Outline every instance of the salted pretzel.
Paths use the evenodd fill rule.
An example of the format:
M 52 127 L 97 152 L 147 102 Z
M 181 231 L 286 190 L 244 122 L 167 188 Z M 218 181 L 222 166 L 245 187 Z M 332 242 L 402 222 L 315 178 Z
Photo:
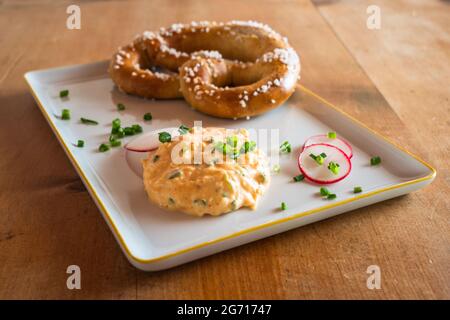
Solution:
M 114 55 L 110 65 L 110 73 L 114 82 L 125 92 L 149 98 L 173 98 L 184 97 L 191 106 L 200 111 L 214 116 L 226 118 L 236 118 L 247 117 L 259 114 L 279 106 L 293 93 L 300 70 L 299 58 L 285 39 L 266 25 L 255 22 L 232 21 L 227 23 L 203 22 L 184 24 L 175 24 L 166 29 L 162 28 L 157 32 L 145 32 L 130 45 L 122 48 Z

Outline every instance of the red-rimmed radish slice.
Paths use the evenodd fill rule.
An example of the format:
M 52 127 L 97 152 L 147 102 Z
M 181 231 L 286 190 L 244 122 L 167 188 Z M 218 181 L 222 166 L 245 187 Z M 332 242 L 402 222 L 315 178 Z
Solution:
M 126 153 L 125 155 L 127 163 L 131 170 L 138 176 L 142 178 L 143 174 L 143 169 L 141 161 L 148 158 L 150 152 L 154 151 L 158 148 L 161 143 L 159 140 L 159 133 L 163 132 L 167 132 L 171 134 L 172 140 L 177 139 L 180 135 L 180 133 L 176 127 L 170 127 L 152 131 L 141 135 L 137 137 L 125 145 Z
M 340 149 L 351 159 L 353 155 L 353 151 L 351 146 L 348 142 L 341 138 L 337 137 L 333 139 L 329 138 L 327 134 L 323 134 L 321 135 L 316 135 L 309 138 L 306 141 L 303 148 L 305 148 L 311 145 L 316 144 L 328 144 L 336 147 Z
M 142 178 L 143 176 L 143 171 L 142 160 L 147 159 L 149 156 L 150 152 L 136 152 L 128 150 L 127 149 L 125 155 L 126 161 L 129 167 L 138 177 Z
M 337 182 L 347 177 L 350 172 L 352 167 L 350 159 L 343 151 L 335 146 L 327 144 L 314 144 L 305 147 L 299 157 L 298 161 L 300 170 L 305 177 L 306 178 L 311 181 L 320 184 L 329 184 Z M 310 155 L 312 154 L 317 156 L 323 153 L 327 154 L 323 164 L 319 165 Z M 333 162 L 339 164 L 339 170 L 338 174 L 334 174 L 331 170 L 328 169 L 328 163 Z
M 161 143 L 159 140 L 159 133 L 163 132 L 167 132 L 171 134 L 173 140 L 180 135 L 178 128 L 171 127 L 169 128 L 165 128 L 152 131 L 141 135 L 137 137 L 124 146 L 126 150 L 137 152 L 149 152 L 157 149 Z

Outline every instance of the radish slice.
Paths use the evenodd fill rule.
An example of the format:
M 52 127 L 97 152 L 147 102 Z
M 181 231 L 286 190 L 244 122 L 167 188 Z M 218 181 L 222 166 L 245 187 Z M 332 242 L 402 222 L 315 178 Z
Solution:
M 127 163 L 129 167 L 138 177 L 142 178 L 143 176 L 143 171 L 142 160 L 150 158 L 149 157 L 150 152 L 138 152 L 127 150 L 126 151 L 125 156 Z
M 159 132 L 167 132 L 171 134 L 173 140 L 177 139 L 180 135 L 180 133 L 176 127 L 170 127 L 152 131 L 141 135 L 137 137 L 125 145 L 126 153 L 125 155 L 127 163 L 131 170 L 138 176 L 142 178 L 143 174 L 143 169 L 141 161 L 148 158 L 150 153 L 158 148 L 161 143 L 159 140 Z
M 136 152 L 148 152 L 154 150 L 158 148 L 160 144 L 159 137 L 159 133 L 163 132 L 167 132 L 171 134 L 173 140 L 178 137 L 179 137 L 180 133 L 179 134 L 178 128 L 172 127 L 160 129 L 143 134 L 139 136 L 131 141 L 126 145 L 125 144 L 125 149 Z
M 350 159 L 353 157 L 353 153 L 351 145 L 348 142 L 341 138 L 336 138 L 332 139 L 328 138 L 328 135 L 324 134 L 322 135 L 316 135 L 311 137 L 307 139 L 304 145 L 303 149 L 311 145 L 316 144 L 326 144 L 334 146 L 342 150 Z
M 304 148 L 298 159 L 300 170 L 307 179 L 318 184 L 329 184 L 337 182 L 347 177 L 350 172 L 352 167 L 350 159 L 342 150 L 332 145 L 326 144 L 314 144 Z M 318 155 L 325 152 L 326 156 L 322 165 L 319 165 L 309 154 Z M 337 174 L 335 174 L 327 168 L 330 162 L 339 164 L 339 170 Z

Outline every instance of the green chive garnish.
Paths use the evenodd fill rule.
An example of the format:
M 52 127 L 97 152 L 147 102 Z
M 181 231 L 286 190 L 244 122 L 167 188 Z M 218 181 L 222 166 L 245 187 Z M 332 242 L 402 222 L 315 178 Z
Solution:
M 108 145 L 106 144 L 102 144 L 100 145 L 98 150 L 101 152 L 105 152 L 109 150 L 110 149 Z
M 67 90 L 64 90 L 60 91 L 59 95 L 60 97 L 61 98 L 68 97 L 69 93 L 69 90 L 65 89 Z
M 159 135 L 159 141 L 163 143 L 170 142 L 171 142 L 171 134 L 167 132 L 160 132 Z
M 153 158 L 153 161 L 154 163 L 158 161 L 160 157 L 159 155 L 155 155 Z
M 131 136 L 135 134 L 135 130 L 131 127 L 126 127 L 124 128 L 123 128 L 125 136 Z
M 337 135 L 336 136 L 336 132 L 328 132 L 328 134 L 327 135 L 329 139 L 335 139 Z
M 241 148 L 241 153 L 247 153 L 253 151 L 256 147 L 256 142 L 254 141 L 245 141 L 242 147 Z
M 379 156 L 375 156 L 370 159 L 370 163 L 372 166 L 377 165 L 381 163 L 381 158 Z
M 120 140 L 112 139 L 110 142 L 111 147 L 117 147 L 121 146 L 121 142 Z
M 327 197 L 328 200 L 332 200 L 336 198 L 337 197 L 336 194 L 328 194 Z
M 193 202 L 198 205 L 205 206 L 207 205 L 207 201 L 204 199 L 195 199 Z
M 304 180 L 304 175 L 300 174 L 301 175 L 298 175 L 294 177 L 293 176 L 293 180 L 296 182 L 299 182 L 303 180 Z
M 68 109 L 63 109 L 61 115 L 61 119 L 64 120 L 70 120 L 70 110 Z
M 287 141 L 283 142 L 280 146 L 280 152 L 283 153 L 290 153 L 292 149 L 291 144 Z
M 176 171 L 172 173 L 171 173 L 169 177 L 167 178 L 169 179 L 173 179 L 181 176 L 181 172 L 180 171 Z
M 334 174 L 337 175 L 339 172 L 339 168 L 340 168 L 339 164 L 331 161 L 328 165 L 328 169 Z
M 287 206 L 285 202 L 282 202 L 281 205 L 281 207 L 280 207 L 282 211 L 286 210 L 287 208 Z
M 327 188 L 323 187 L 320 188 L 320 193 L 322 196 L 326 196 L 330 194 L 329 190 Z
M 359 186 L 356 187 L 355 186 L 353 192 L 356 193 L 361 193 L 362 192 L 362 188 Z
M 184 125 L 181 125 L 178 129 L 179 133 L 182 135 L 187 134 L 189 132 L 190 128 Z
M 227 144 L 231 146 L 232 147 L 236 148 L 238 143 L 238 137 L 236 136 L 229 136 L 231 137 L 227 137 Z
M 326 158 L 327 157 L 326 153 L 322 153 L 319 155 L 323 158 Z
M 116 135 L 119 139 L 124 137 L 125 136 L 124 129 L 120 127 L 120 128 L 117 129 Z
M 117 109 L 120 111 L 122 111 L 126 109 L 125 105 L 122 103 L 118 103 L 117 105 Z
M 98 125 L 98 122 L 94 120 L 89 119 L 81 117 L 80 120 L 83 124 L 94 125 Z
M 152 114 L 150 113 L 145 113 L 143 117 L 143 118 L 145 121 L 149 121 L 152 120 Z
M 121 120 L 117 118 L 112 121 L 112 133 L 117 133 L 117 132 L 121 126 Z
M 220 152 L 224 154 L 228 153 L 227 152 L 227 145 L 220 141 L 216 143 L 215 142 L 214 148 Z
M 77 144 L 76 146 L 80 148 L 84 147 L 84 141 L 83 140 L 79 140 L 78 139 Z
M 123 128 L 118 128 L 115 133 L 111 133 L 109 139 L 109 141 L 116 140 L 123 138 L 125 135 Z
M 142 133 L 143 131 L 142 127 L 140 125 L 136 124 L 134 124 L 133 126 L 132 124 L 132 129 L 133 129 L 135 133 Z
M 323 158 L 322 154 L 326 156 L 326 154 L 325 153 L 320 154 L 322 155 L 317 155 L 317 156 L 311 153 L 309 156 L 313 159 L 314 159 L 317 164 L 322 165 L 324 162 L 324 156 Z

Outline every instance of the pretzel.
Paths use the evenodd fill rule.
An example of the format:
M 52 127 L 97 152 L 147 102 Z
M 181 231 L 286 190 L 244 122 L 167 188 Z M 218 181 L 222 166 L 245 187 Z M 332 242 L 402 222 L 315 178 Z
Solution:
M 110 73 L 114 82 L 125 92 L 149 98 L 175 98 L 184 97 L 191 106 L 200 111 L 214 116 L 226 118 L 237 118 L 253 116 L 267 111 L 280 105 L 294 92 L 296 82 L 300 72 L 300 63 L 297 55 L 284 38 L 264 24 L 253 22 L 232 21 L 227 23 L 205 22 L 193 22 L 189 24 L 175 24 L 166 29 L 162 28 L 157 32 L 144 32 L 141 36 L 137 37 L 132 45 L 120 49 L 114 56 L 110 66 Z
M 111 61 L 109 68 L 109 72 L 112 79 L 120 90 L 126 93 L 146 98 L 168 99 L 181 98 L 183 97 L 180 91 L 180 86 L 178 73 L 164 70 L 164 72 L 148 59 L 146 52 L 140 43 L 141 39 L 137 39 L 133 44 L 120 48 Z

